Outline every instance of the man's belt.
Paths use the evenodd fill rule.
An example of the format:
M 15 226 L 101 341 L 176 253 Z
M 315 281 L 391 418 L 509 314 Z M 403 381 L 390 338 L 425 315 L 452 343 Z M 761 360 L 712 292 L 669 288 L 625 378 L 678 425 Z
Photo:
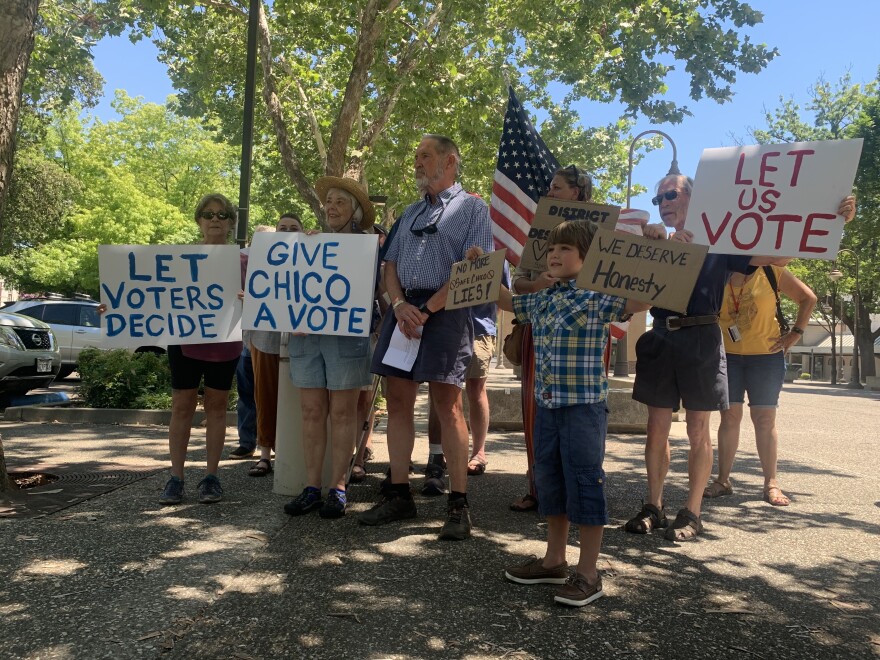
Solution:
M 428 298 L 434 295 L 437 290 L 427 289 L 405 289 L 404 294 L 405 298 L 409 299 L 414 298 Z
M 677 330 L 688 327 L 716 324 L 719 320 L 719 315 L 704 315 L 702 316 L 670 316 L 663 319 L 656 319 L 654 322 L 654 328 L 665 328 L 671 331 Z

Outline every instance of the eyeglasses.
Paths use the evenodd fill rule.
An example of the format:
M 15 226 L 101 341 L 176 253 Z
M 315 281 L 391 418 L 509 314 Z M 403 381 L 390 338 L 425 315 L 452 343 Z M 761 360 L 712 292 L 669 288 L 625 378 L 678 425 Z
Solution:
M 202 211 L 198 214 L 200 219 L 211 220 L 215 217 L 219 218 L 221 220 L 226 220 L 230 219 L 231 215 L 225 212 Z
M 677 198 L 680 192 L 676 190 L 670 190 L 660 194 L 654 197 L 651 201 L 654 206 L 659 206 L 665 197 L 666 201 L 671 201 Z

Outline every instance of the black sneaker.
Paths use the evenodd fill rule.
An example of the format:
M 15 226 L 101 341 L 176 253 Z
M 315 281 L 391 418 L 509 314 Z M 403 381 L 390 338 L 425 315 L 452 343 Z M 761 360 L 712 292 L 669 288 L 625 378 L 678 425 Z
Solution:
M 165 486 L 162 493 L 159 498 L 159 503 L 165 505 L 175 505 L 181 503 L 184 493 L 184 481 L 173 475 L 168 481 Z
M 421 491 L 423 495 L 431 497 L 443 495 L 446 491 L 445 487 L 444 470 L 439 464 L 431 464 L 429 463 L 425 470 L 426 478 L 422 486 Z
M 305 487 L 301 494 L 283 506 L 285 513 L 294 516 L 303 515 L 321 507 L 323 503 L 320 490 L 313 487 Z
M 199 503 L 206 504 L 215 503 L 221 501 L 223 497 L 223 491 L 219 479 L 214 475 L 208 474 L 200 481 L 197 487 L 199 494 Z
M 372 526 L 383 525 L 393 521 L 407 519 L 416 517 L 417 511 L 415 503 L 411 498 L 405 499 L 387 491 L 383 495 L 382 499 L 370 509 L 359 516 L 358 520 L 360 524 Z
M 428 475 L 429 470 L 431 470 L 432 466 L 439 466 L 442 471 L 445 472 L 447 468 L 447 463 L 444 454 L 433 454 L 435 455 L 430 455 L 423 474 Z
M 471 522 L 469 512 L 469 505 L 465 499 L 461 498 L 449 503 L 447 521 L 443 526 L 439 535 L 439 539 L 444 540 L 464 540 L 471 536 Z
M 240 446 L 235 449 L 229 452 L 227 456 L 228 459 L 246 459 L 252 457 L 255 453 L 255 449 L 248 449 L 242 446 Z
M 323 505 L 318 511 L 320 518 L 330 519 L 339 518 L 345 516 L 346 506 L 346 493 L 343 491 L 341 492 L 336 489 L 330 489 L 327 497 Z

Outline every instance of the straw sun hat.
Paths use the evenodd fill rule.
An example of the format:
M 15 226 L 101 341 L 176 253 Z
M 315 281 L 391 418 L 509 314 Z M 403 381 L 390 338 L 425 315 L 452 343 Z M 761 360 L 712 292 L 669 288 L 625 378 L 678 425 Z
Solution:
M 374 225 L 375 219 L 375 209 L 366 192 L 362 186 L 355 180 L 348 178 L 326 176 L 318 179 L 315 184 L 316 191 L 322 204 L 326 203 L 328 191 L 332 188 L 340 189 L 351 194 L 358 200 L 363 212 L 363 216 L 359 224 L 359 228 L 363 231 L 367 231 Z

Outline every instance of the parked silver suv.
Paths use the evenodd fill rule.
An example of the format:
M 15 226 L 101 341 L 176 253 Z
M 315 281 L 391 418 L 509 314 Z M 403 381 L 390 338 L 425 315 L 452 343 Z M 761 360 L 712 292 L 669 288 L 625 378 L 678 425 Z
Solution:
M 26 316 L 2 311 L 0 315 L 0 394 L 23 394 L 34 388 L 47 387 L 55 378 L 61 368 L 61 356 L 54 334 L 47 324 Z

